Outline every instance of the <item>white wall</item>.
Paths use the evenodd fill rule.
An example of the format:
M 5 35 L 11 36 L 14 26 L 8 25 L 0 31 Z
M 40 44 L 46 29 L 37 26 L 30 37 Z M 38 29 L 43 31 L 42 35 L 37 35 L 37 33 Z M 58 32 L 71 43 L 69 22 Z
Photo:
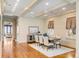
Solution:
M 27 42 L 27 38 L 28 30 L 28 26 L 39 26 L 39 29 L 41 33 L 44 33 L 45 32 L 44 23 L 45 25 L 44 19 L 40 18 L 22 18 L 22 17 L 18 19 L 17 30 L 17 41 L 22 43 L 23 42 Z
M 74 13 L 71 13 L 63 15 L 56 17 L 51 18 L 47 20 L 47 25 L 48 23 L 48 21 L 53 20 L 54 22 L 54 26 L 55 34 L 56 36 L 65 37 L 66 35 L 66 20 L 69 16 L 70 17 L 76 16 L 76 12 L 72 12 Z M 64 40 L 62 43 L 62 44 L 70 47 L 75 48 L 75 41 L 77 40 Z M 46 25 L 46 27 L 47 27 L 47 26 Z M 47 32 L 47 29 L 46 30 Z
M 40 18 L 22 18 L 22 17 L 18 19 L 17 32 L 17 41 L 20 42 L 27 42 L 28 26 L 39 26 L 39 31 L 40 29 L 41 33 L 47 32 L 48 28 L 48 21 L 53 20 L 54 20 L 54 25 L 55 35 L 61 36 L 62 37 L 66 36 L 66 20 L 69 16 L 70 17 L 76 16 L 76 13 L 75 12 L 71 13 L 63 15 L 57 17 L 51 18 L 47 20 Z M 67 41 L 63 41 L 62 44 L 68 46 L 75 48 L 75 41 L 77 40 L 65 40 Z
M 48 21 L 53 20 L 54 22 L 54 26 L 55 34 L 61 36 L 65 35 L 66 29 L 66 19 L 70 17 L 76 16 L 76 13 L 74 12 L 72 13 L 71 13 L 63 15 L 56 17 L 50 18 L 47 20 L 47 24 L 48 24 Z M 45 26 L 47 27 L 47 25 Z M 46 30 L 47 32 L 47 29 Z
M 77 27 L 76 34 L 77 32 L 76 39 L 76 57 L 79 58 L 79 0 L 76 0 L 76 29 Z

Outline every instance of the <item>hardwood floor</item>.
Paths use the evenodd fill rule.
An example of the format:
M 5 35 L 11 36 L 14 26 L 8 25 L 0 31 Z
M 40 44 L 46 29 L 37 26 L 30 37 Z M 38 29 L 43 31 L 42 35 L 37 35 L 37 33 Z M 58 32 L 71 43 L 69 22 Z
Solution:
M 47 57 L 41 53 L 29 46 L 28 44 L 24 43 L 19 44 L 15 43 L 9 43 L 11 44 L 7 43 L 9 44 L 4 44 L 2 57 L 5 58 L 49 58 Z M 51 57 L 54 58 L 67 58 L 71 57 L 74 58 L 75 56 L 75 51 L 71 51 L 73 52 L 69 52 L 58 56 Z

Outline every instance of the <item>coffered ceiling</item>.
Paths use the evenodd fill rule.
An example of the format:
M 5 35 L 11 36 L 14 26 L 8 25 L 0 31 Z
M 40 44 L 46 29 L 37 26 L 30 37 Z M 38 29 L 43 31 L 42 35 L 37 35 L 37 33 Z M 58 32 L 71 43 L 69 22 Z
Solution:
M 10 15 L 14 16 L 12 15 L 27 17 L 49 17 L 61 15 L 69 12 L 74 12 L 76 9 L 76 4 L 75 0 L 5 0 L 4 3 L 5 4 L 4 9 L 4 15 Z

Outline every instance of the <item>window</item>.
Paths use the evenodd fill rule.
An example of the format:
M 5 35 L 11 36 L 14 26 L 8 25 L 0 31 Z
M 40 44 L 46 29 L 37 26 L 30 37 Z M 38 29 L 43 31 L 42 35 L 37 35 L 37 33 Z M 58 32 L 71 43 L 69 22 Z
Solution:
M 54 21 L 49 21 L 48 24 L 48 34 L 47 32 L 48 36 L 50 36 L 50 37 L 54 35 Z
M 67 18 L 66 25 L 66 29 L 70 31 L 70 33 L 72 29 L 72 33 L 75 34 L 76 34 L 76 17 L 69 17 L 71 18 Z
M 12 25 L 4 25 L 4 33 L 7 34 L 11 34 L 11 29 Z
M 48 29 L 48 33 L 46 33 L 50 36 L 54 35 L 54 29 Z
M 49 28 L 53 29 L 54 27 L 54 21 L 49 21 L 48 24 L 48 29 L 51 29 Z

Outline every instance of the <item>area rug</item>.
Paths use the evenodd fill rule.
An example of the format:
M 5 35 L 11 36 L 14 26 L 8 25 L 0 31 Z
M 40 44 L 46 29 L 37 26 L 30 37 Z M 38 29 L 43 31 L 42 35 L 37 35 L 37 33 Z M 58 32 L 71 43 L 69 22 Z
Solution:
M 29 46 L 30 46 L 38 51 L 44 55 L 48 57 L 52 57 L 63 54 L 69 52 L 74 51 L 74 49 L 72 49 L 65 47 L 62 46 L 61 48 L 57 48 L 56 50 L 56 48 L 50 49 L 47 50 L 44 46 L 44 48 L 40 46 L 38 46 L 35 44 L 29 44 Z

